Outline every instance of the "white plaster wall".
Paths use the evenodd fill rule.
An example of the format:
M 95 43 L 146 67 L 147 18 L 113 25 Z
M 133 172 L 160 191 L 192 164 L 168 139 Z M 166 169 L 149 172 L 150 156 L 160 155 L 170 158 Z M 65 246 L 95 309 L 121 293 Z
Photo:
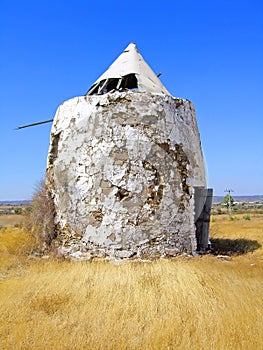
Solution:
M 56 222 L 59 235 L 59 244 L 70 253 L 77 248 L 81 253 L 90 252 L 125 257 L 142 253 L 157 256 L 173 250 L 193 252 L 196 246 L 194 219 L 193 186 L 206 187 L 204 164 L 194 108 L 190 101 L 173 98 L 166 95 L 128 91 L 111 93 L 99 96 L 76 97 L 63 103 L 58 109 L 52 127 L 47 168 L 48 179 L 56 209 Z

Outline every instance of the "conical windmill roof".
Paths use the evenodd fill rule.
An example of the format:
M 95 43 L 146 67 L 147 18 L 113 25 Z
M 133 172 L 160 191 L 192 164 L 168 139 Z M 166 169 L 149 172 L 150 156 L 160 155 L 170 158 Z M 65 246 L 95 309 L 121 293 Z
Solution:
M 137 48 L 135 43 L 130 43 L 126 49 L 123 52 L 111 65 L 96 81 L 89 90 L 87 94 L 90 95 L 96 93 L 102 94 L 114 89 L 119 90 L 126 88 L 131 89 L 136 88 L 140 91 L 144 91 L 162 93 L 169 95 L 170 94 L 143 58 Z

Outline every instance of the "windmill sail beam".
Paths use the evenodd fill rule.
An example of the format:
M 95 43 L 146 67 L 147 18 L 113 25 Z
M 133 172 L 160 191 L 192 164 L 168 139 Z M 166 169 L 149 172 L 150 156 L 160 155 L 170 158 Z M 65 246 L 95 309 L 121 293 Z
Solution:
M 25 128 L 34 126 L 42 124 L 48 123 L 53 121 L 53 119 L 48 119 L 50 120 L 47 120 L 39 122 L 29 124 L 17 127 L 15 130 L 17 130 Z

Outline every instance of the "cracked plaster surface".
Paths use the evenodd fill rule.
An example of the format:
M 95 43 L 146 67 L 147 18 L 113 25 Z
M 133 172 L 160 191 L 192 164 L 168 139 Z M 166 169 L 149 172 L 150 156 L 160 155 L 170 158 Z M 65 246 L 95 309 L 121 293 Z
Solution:
M 52 127 L 47 168 L 49 184 L 56 210 L 55 220 L 57 229 L 59 245 L 64 253 L 74 254 L 79 251 L 83 256 L 88 253 L 97 256 L 107 255 L 124 258 L 143 255 L 155 257 L 165 255 L 167 250 L 193 252 L 196 248 L 193 191 L 194 186 L 206 186 L 204 164 L 194 107 L 190 101 L 159 94 L 131 91 L 110 93 L 99 96 L 90 96 L 73 98 L 61 104 L 57 111 Z

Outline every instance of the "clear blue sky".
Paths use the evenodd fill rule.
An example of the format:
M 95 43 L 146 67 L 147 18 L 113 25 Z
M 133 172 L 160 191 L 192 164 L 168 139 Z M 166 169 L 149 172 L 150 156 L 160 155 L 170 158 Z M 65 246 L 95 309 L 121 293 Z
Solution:
M 214 194 L 222 195 L 227 187 L 234 189 L 236 194 L 263 194 L 263 1 L 259 0 L 159 1 L 90 1 L 86 0 L 62 1 L 51 0 L 35 1 L 1 0 L 0 11 L 0 77 L 0 113 L 1 117 L 0 136 L 0 200 L 30 199 L 38 181 L 44 178 L 51 124 L 16 131 L 12 130 L 20 125 L 52 118 L 59 104 L 72 97 L 85 94 L 90 86 L 131 41 L 136 42 L 141 53 L 156 73 L 163 71 L 161 81 L 174 96 L 190 99 L 195 105 L 200 133 L 208 171 L 208 185 L 214 188 Z

